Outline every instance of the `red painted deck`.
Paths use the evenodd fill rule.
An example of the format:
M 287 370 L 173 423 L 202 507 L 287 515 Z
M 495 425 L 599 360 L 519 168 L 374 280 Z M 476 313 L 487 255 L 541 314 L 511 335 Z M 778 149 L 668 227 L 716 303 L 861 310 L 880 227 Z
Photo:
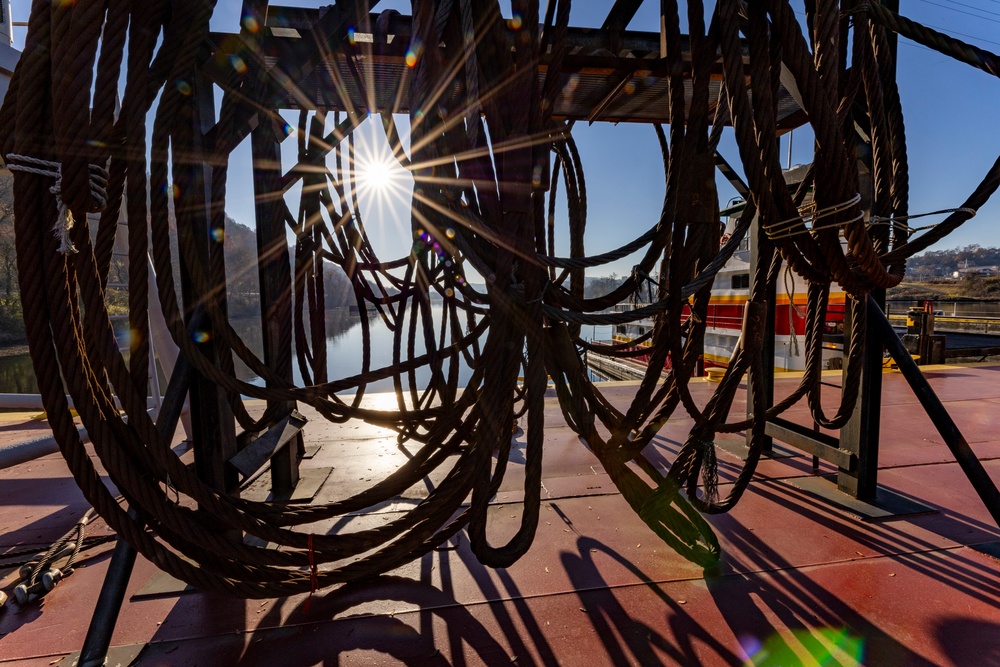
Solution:
M 591 455 L 564 426 L 554 399 L 550 399 L 546 441 L 543 518 L 533 547 L 526 557 L 506 571 L 478 566 L 464 538 L 369 585 L 324 591 L 304 610 L 305 595 L 271 601 L 244 601 L 196 592 L 155 598 L 136 596 L 155 571 L 140 558 L 113 641 L 115 647 L 145 645 L 141 665 L 382 665 L 562 664 L 566 665 L 749 664 L 1000 665 L 1000 562 L 969 546 L 1000 542 L 999 531 L 899 374 L 885 375 L 880 483 L 933 506 L 935 513 L 865 523 L 795 487 L 794 481 L 814 474 L 807 456 L 762 461 L 756 481 L 732 514 L 711 518 L 725 553 L 718 573 L 708 576 L 663 545 L 631 511 Z M 39 602 L 20 609 L 12 600 L 0 613 L 0 664 L 50 666 L 81 646 L 109 557 L 109 547 L 98 548 L 76 573 Z M 0 472 L 0 554 L 41 546 L 66 531 L 87 507 L 57 454 Z M 928 377 L 994 480 L 1000 481 L 1000 366 L 928 369 Z M 324 447 L 305 467 L 336 466 L 337 484 L 325 483 L 320 500 L 365 484 L 398 463 L 396 443 L 373 428 L 310 423 L 306 439 Z M 494 542 L 518 523 L 523 458 L 517 452 L 494 510 Z M 650 455 L 662 465 L 671 459 L 691 422 L 679 415 L 663 431 Z M 25 416 L 9 415 L 0 423 L 0 438 L 17 438 Z M 605 390 L 622 404 L 634 390 L 624 383 Z M 739 460 L 723 452 L 719 473 L 731 477 Z M 715 385 L 698 382 L 694 392 L 703 403 Z M 12 580 L 0 561 L 3 588 Z M 778 379 L 779 392 L 795 380 Z M 89 534 L 106 531 L 98 521 Z

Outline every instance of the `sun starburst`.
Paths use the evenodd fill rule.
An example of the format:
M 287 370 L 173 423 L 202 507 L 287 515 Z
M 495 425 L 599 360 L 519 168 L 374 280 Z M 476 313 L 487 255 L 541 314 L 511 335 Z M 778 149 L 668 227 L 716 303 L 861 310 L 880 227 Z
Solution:
M 369 194 L 376 195 L 389 188 L 394 187 L 397 176 L 395 172 L 398 166 L 389 159 L 380 156 L 375 159 L 359 164 L 357 175 L 359 188 L 369 191 Z

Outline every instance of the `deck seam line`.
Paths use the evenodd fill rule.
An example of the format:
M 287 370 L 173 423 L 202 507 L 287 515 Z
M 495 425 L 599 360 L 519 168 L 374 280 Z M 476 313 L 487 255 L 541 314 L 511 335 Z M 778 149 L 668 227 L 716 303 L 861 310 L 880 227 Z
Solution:
M 223 632 L 207 635 L 200 635 L 148 641 L 144 645 L 165 644 L 204 639 L 208 640 L 233 634 L 251 636 L 257 632 L 277 631 L 289 628 L 302 628 L 330 623 L 356 621 L 363 618 L 394 617 L 462 607 L 476 607 L 493 604 L 533 600 L 583 593 L 620 590 L 629 588 L 659 586 L 667 584 L 688 583 L 708 580 L 708 577 L 686 577 L 682 578 L 605 585 L 548 592 L 531 595 L 507 596 L 494 599 L 422 606 L 417 608 L 383 613 L 366 613 L 342 617 L 262 627 L 233 632 Z M 820 568 L 826 566 L 835 566 L 864 561 L 873 561 L 912 555 L 922 555 L 953 551 L 971 546 L 958 544 L 952 546 L 910 551 L 893 554 L 881 554 L 857 558 L 785 567 L 732 572 L 711 577 L 717 579 Z M 116 648 L 139 645 L 135 644 L 124 644 Z M 324 598 L 316 597 L 317 602 Z

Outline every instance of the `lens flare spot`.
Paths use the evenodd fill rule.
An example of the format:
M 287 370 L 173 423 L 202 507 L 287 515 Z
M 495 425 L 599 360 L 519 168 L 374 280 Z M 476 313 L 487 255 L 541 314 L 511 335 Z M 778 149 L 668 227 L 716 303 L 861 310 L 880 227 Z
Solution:
M 243 20 L 243 25 L 244 29 L 251 33 L 256 33 L 259 29 L 259 25 L 256 19 L 251 16 L 245 16 Z
M 633 95 L 636 90 L 636 86 L 633 81 L 629 81 L 623 88 L 623 92 L 627 95 Z
M 203 330 L 199 330 L 194 332 L 193 336 L 193 340 L 197 343 L 205 343 L 209 341 L 211 337 L 209 333 Z
M 853 634 L 848 629 L 832 628 L 815 628 L 793 631 L 790 639 L 775 634 L 761 642 L 753 637 L 740 637 L 740 643 L 748 659 L 744 664 L 749 666 L 769 664 L 783 665 L 788 664 L 803 664 L 802 657 L 790 644 L 806 649 L 811 659 L 808 664 L 824 665 L 837 664 L 854 666 L 864 664 L 864 639 Z
M 355 33 L 356 33 L 355 27 L 352 26 L 348 28 L 347 34 L 349 42 L 353 46 L 356 42 L 356 37 Z
M 514 13 L 509 23 L 511 29 L 515 30 L 519 30 L 523 24 L 523 20 L 520 14 Z
M 241 75 L 247 71 L 247 67 L 245 61 L 237 55 L 233 55 L 229 57 L 230 64 L 235 72 Z
M 758 654 L 762 647 L 762 642 L 757 638 L 751 635 L 743 635 L 738 640 L 741 647 L 747 656 L 753 656 Z
M 211 236 L 213 240 L 219 243 L 223 242 L 225 238 L 225 230 L 220 227 L 214 227 L 211 232 Z
M 448 228 L 445 233 L 447 238 L 450 239 L 454 239 L 456 235 L 456 231 L 452 228 Z
M 447 288 L 445 291 L 445 296 L 450 298 L 454 296 L 454 290 L 451 288 Z
M 191 94 L 191 86 L 184 80 L 178 80 L 175 85 L 177 89 L 182 95 L 187 96 Z
M 405 61 L 408 67 L 415 67 L 422 54 L 423 48 L 422 42 L 415 39 L 411 44 L 410 48 L 407 51 L 405 57 Z

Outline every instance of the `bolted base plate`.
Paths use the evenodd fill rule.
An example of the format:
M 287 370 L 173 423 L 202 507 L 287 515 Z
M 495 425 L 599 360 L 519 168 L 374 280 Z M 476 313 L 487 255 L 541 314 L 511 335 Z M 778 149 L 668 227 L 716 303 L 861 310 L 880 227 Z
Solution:
M 878 485 L 875 501 L 865 501 L 854 498 L 839 489 L 835 481 L 836 475 L 795 478 L 779 482 L 805 491 L 864 521 L 879 521 L 898 517 L 933 513 L 939 511 L 933 507 L 922 503 L 908 496 Z

